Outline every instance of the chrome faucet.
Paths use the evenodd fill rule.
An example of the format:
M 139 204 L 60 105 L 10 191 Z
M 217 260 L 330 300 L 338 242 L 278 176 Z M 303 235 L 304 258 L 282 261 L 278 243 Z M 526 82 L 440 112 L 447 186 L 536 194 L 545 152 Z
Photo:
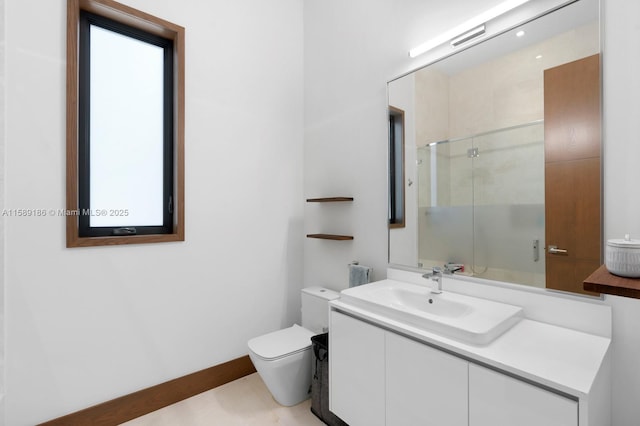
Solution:
M 441 267 L 435 266 L 432 268 L 432 272 L 428 273 L 422 275 L 423 278 L 429 278 L 436 284 L 432 284 L 432 288 L 431 293 L 434 294 L 440 294 L 442 291 L 442 276 L 443 272 Z

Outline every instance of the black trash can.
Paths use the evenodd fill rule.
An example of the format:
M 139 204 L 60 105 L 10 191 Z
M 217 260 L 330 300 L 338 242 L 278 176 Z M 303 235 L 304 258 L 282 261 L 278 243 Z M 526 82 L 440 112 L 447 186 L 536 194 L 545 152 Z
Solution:
M 311 337 L 313 353 L 312 368 L 311 403 L 311 412 L 326 424 L 330 426 L 349 426 L 329 410 L 329 373 L 328 369 L 329 357 L 329 352 L 328 333 L 324 333 Z

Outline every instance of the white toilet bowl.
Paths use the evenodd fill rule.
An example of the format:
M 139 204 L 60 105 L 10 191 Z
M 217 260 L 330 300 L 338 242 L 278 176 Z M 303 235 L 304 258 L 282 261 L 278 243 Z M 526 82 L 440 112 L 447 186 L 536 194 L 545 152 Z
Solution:
M 302 326 L 295 324 L 291 327 L 266 334 L 249 340 L 248 345 L 250 358 L 260 376 L 276 401 L 283 406 L 291 406 L 299 403 L 310 397 L 312 357 L 311 346 L 311 337 L 327 330 L 328 318 L 328 301 L 339 297 L 338 292 L 318 287 L 302 289 Z
M 257 371 L 276 401 L 283 406 L 293 406 L 309 398 L 311 379 L 311 337 L 315 334 L 296 324 L 289 328 L 280 330 L 252 339 L 248 342 L 249 350 L 249 355 Z

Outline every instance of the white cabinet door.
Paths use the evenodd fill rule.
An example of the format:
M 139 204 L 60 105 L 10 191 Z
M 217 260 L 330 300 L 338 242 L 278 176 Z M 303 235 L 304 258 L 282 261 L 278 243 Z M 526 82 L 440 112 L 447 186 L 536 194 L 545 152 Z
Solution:
M 441 351 L 401 336 L 386 332 L 386 385 L 387 389 L 386 402 L 386 424 L 394 426 L 466 426 L 468 422 L 468 362 Z
M 486 368 L 470 364 L 469 369 L 469 426 L 578 426 L 578 402 L 573 400 Z
M 330 373 L 329 386 L 330 410 L 351 426 L 385 426 L 385 350 L 384 346 L 385 332 L 381 329 L 333 310 L 330 315 L 329 352 L 329 369 Z

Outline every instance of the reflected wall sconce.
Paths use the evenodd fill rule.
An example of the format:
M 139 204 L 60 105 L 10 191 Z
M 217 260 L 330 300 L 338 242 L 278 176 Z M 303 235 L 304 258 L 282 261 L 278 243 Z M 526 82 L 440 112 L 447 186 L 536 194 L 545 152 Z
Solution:
M 485 34 L 485 24 L 489 21 L 529 1 L 530 0 L 507 0 L 482 13 L 434 38 L 427 41 L 413 48 L 409 52 L 409 56 L 414 58 L 449 41 L 453 47 L 457 46 Z

